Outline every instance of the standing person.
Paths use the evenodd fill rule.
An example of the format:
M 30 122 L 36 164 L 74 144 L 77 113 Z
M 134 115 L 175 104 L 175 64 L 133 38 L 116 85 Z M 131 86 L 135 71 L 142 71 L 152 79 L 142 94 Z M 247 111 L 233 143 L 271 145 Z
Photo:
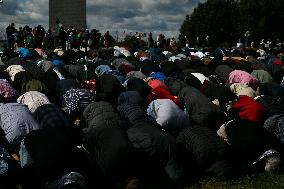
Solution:
M 59 31 L 59 46 L 63 48 L 61 49 L 66 49 L 66 45 L 67 37 L 68 39 L 67 33 L 64 28 L 65 27 L 61 27 Z
M 109 48 L 111 43 L 111 37 L 109 33 L 109 31 L 107 31 L 104 35 L 104 44 L 106 48 Z
M 52 52 L 55 48 L 54 41 L 54 37 L 52 32 L 50 28 L 46 33 L 45 35 L 45 39 L 44 42 L 45 40 L 45 45 L 47 50 L 52 50 Z
M 265 48 L 265 39 L 261 39 L 260 46 L 261 48 Z
M 35 40 L 35 47 L 38 48 L 42 48 L 42 45 L 45 32 L 43 27 L 40 25 L 38 25 L 35 30 L 34 38 Z
M 76 38 L 75 33 L 76 35 L 76 30 L 72 29 L 69 33 L 67 39 L 67 43 L 66 41 L 67 46 L 66 49 L 69 50 L 74 48 L 75 38 Z
M 59 45 L 60 41 L 60 35 L 59 37 L 60 33 L 60 32 L 62 29 L 63 25 L 58 17 L 57 19 L 56 17 L 56 24 L 54 32 L 54 42 L 56 49 Z
M 190 37 L 186 36 L 185 35 L 186 47 L 189 47 L 189 38 Z
M 30 28 L 27 24 L 24 28 L 24 44 L 26 48 L 30 48 L 33 47 L 34 43 L 34 36 L 32 32 L 32 28 Z
M 99 31 L 95 29 L 94 28 L 91 32 L 90 38 L 91 42 L 90 48 L 94 49 L 98 49 L 100 44 L 101 34 L 100 32 L 99 34 Z
M 13 49 L 14 49 L 15 37 L 15 33 L 16 35 L 17 31 L 15 28 L 15 24 L 13 23 L 12 23 L 6 28 L 7 40 L 8 44 L 8 48 Z
M 147 46 L 149 48 L 154 47 L 154 42 L 151 31 L 148 35 Z
M 82 39 L 83 40 L 82 43 L 83 48 L 87 49 L 88 46 L 91 45 L 91 41 L 89 44 L 90 36 L 91 35 L 88 29 L 86 29 L 83 34 Z
M 245 39 L 245 47 L 249 47 L 248 46 L 250 43 L 251 33 L 248 29 L 248 31 L 246 31 L 244 35 Z
M 170 46 L 173 50 L 174 49 L 178 46 L 177 45 L 175 38 L 176 37 L 172 37 L 170 40 Z
M 75 36 L 75 49 L 80 50 L 80 49 L 82 46 L 83 31 L 82 30 L 78 30 Z
M 17 42 L 18 46 L 22 47 L 23 45 L 24 47 L 24 32 L 22 27 L 19 27 L 18 33 L 18 37 Z
M 206 47 L 210 47 L 210 38 L 208 34 L 205 39 L 205 45 Z
M 157 37 L 157 47 L 159 48 L 163 48 L 164 49 L 166 45 L 166 40 L 164 35 L 163 34 L 159 34 Z
M 200 42 L 199 37 L 198 35 L 196 38 L 196 47 L 199 47 L 200 46 Z
M 136 32 L 135 35 L 135 40 L 136 38 L 135 43 L 135 49 L 139 49 L 140 47 L 141 36 L 139 32 Z

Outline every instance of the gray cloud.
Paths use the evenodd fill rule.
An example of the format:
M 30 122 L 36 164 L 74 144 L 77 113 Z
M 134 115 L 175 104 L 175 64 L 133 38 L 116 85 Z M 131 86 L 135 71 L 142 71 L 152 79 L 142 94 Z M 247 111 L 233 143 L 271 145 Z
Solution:
M 96 28 L 103 32 L 107 30 L 114 31 L 118 30 L 123 31 L 158 32 L 164 31 L 167 33 L 174 34 L 178 33 L 180 26 L 184 19 L 186 14 L 190 14 L 192 12 L 193 8 L 197 6 L 199 2 L 204 2 L 207 0 L 139 0 L 87 0 L 87 22 L 89 28 Z M 35 26 L 39 24 L 43 25 L 44 27 L 48 27 L 48 0 L 4 0 L 4 4 L 2 8 L 0 8 L 0 29 L 7 26 L 10 22 L 15 22 L 17 26 L 28 25 Z

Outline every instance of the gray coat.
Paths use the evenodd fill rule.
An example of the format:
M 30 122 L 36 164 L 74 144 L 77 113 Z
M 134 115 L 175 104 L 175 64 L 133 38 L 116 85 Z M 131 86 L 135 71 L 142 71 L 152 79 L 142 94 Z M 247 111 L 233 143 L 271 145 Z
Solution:
M 19 146 L 24 137 L 31 131 L 36 130 L 40 128 L 39 124 L 36 122 L 31 113 L 26 105 L 16 103 L 12 103 L 2 104 L 1 102 L 0 107 L 0 118 L 1 124 L 0 122 L 1 127 L 5 133 L 6 135 L 7 140 L 14 146 Z

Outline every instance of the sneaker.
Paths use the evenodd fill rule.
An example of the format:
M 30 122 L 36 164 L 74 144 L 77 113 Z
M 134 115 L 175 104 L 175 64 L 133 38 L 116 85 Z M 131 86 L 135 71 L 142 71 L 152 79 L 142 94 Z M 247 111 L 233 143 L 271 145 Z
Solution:
M 72 188 L 76 189 L 80 188 L 81 189 L 86 189 L 87 187 L 85 180 L 85 178 L 79 173 L 75 172 L 71 172 L 69 173 L 64 175 L 59 179 L 52 182 L 46 183 L 45 186 L 46 188 L 51 189 L 67 189 Z
M 270 156 L 272 157 L 268 157 L 266 161 L 265 167 L 265 171 L 268 172 L 273 172 L 277 171 L 281 168 L 282 164 L 281 158 L 278 156 Z
M 276 171 L 280 169 L 282 165 L 281 157 L 279 152 L 275 150 L 272 149 L 267 151 L 263 154 L 254 162 L 249 166 L 254 166 L 263 162 L 265 163 L 265 171 L 268 172 L 272 172 Z

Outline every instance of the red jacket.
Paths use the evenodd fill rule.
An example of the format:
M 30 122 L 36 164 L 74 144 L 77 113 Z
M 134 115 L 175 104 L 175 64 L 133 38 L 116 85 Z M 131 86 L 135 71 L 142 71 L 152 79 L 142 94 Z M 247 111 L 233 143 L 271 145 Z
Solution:
M 255 101 L 254 99 L 248 96 L 240 96 L 238 101 L 235 102 L 232 107 L 232 111 L 237 111 L 239 115 L 242 120 L 246 119 L 251 121 L 263 123 L 264 122 L 267 115 L 267 113 L 263 106 Z
M 182 104 L 177 97 L 173 95 L 170 91 L 165 89 L 161 87 L 157 87 L 153 89 L 152 89 L 151 93 L 147 96 L 147 103 L 149 104 L 153 101 L 157 99 L 169 99 L 171 100 L 176 104 L 182 109 L 183 109 L 183 105 Z

